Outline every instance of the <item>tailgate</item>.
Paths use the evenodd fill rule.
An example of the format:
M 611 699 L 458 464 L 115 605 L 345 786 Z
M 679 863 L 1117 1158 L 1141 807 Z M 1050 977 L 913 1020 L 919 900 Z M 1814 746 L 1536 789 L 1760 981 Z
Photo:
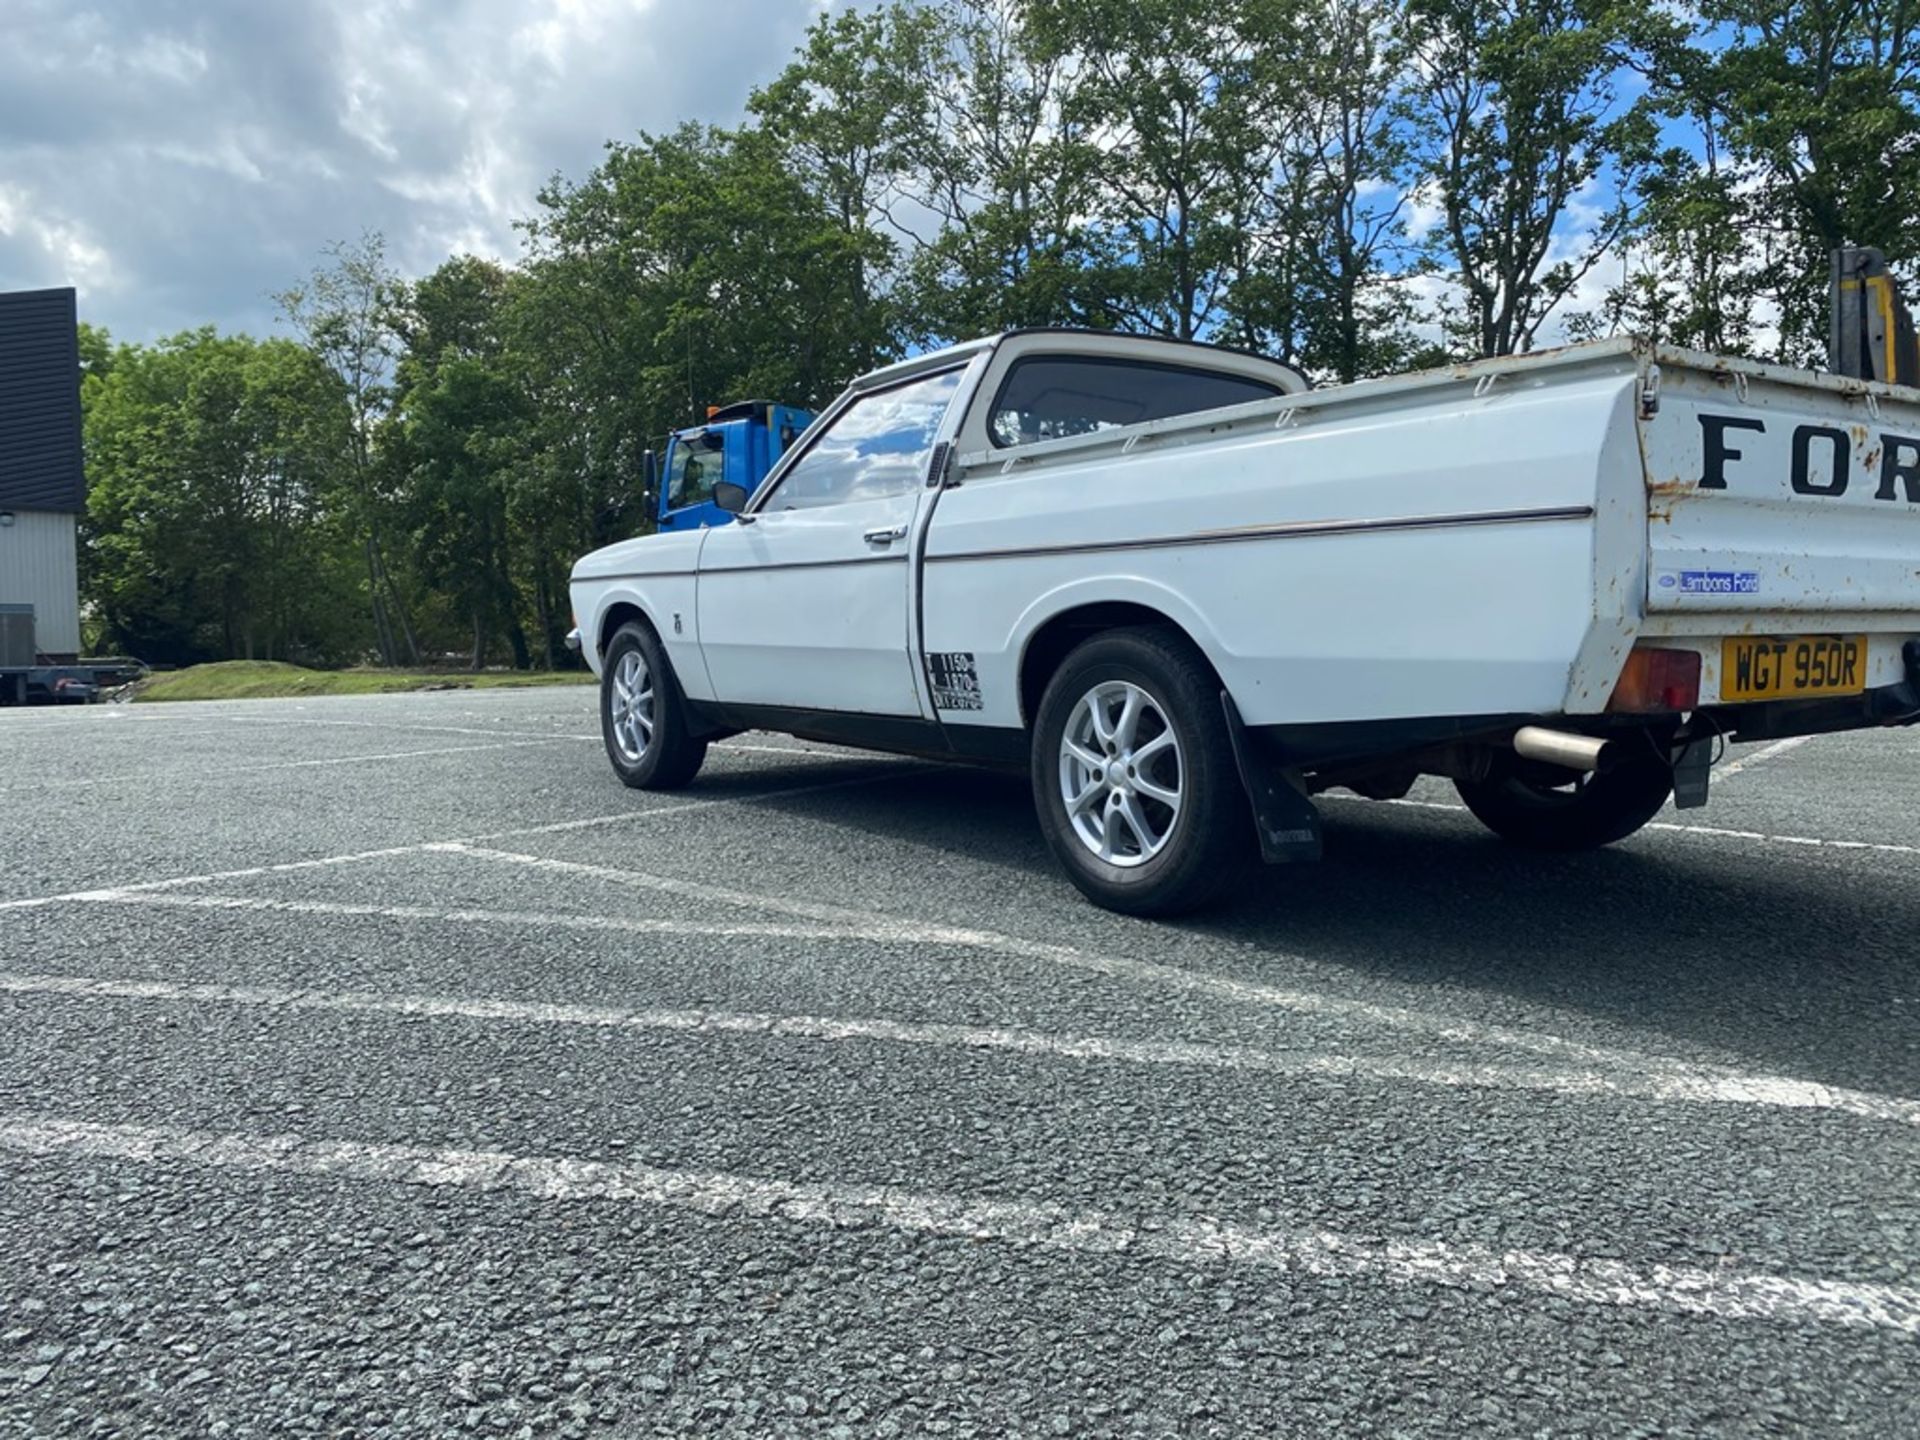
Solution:
M 1656 412 L 1642 422 L 1642 440 L 1648 495 L 1648 616 L 1769 617 L 1807 616 L 1803 629 L 1825 629 L 1858 616 L 1874 629 L 1920 629 L 1920 393 L 1777 368 L 1662 350 Z M 1733 632 L 1747 627 L 1736 622 L 1712 627 Z

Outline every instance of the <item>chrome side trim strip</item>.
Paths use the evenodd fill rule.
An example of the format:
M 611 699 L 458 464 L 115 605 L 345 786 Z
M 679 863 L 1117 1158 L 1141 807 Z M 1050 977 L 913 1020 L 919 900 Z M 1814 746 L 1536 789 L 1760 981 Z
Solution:
M 657 578 L 675 578 L 691 580 L 734 574 L 760 573 L 768 571 L 886 563 L 903 563 L 910 558 L 906 553 L 861 555 L 824 559 L 751 565 L 704 567 L 694 570 L 621 572 L 579 577 L 584 581 Z
M 910 558 L 906 552 L 896 552 L 809 560 L 747 565 L 702 566 L 697 573 L 701 580 L 725 575 L 758 573 L 772 571 L 850 566 L 888 563 L 905 564 Z
M 569 585 L 576 579 L 581 583 L 617 580 L 662 578 L 682 578 L 692 580 L 697 572 L 690 569 L 684 570 L 668 570 L 598 573 L 570 578 Z
M 1591 519 L 1595 512 L 1592 506 L 1580 506 L 1442 515 L 1292 522 L 1197 532 L 1186 535 L 1127 540 L 928 554 L 925 562 L 966 561 L 1193 546 L 1289 538 L 1509 524 L 1559 522 Z

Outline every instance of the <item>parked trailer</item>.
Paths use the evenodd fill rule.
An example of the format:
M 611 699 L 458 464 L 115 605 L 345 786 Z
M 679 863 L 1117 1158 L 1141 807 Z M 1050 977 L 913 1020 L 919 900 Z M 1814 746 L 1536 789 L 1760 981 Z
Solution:
M 18 705 L 87 703 L 99 698 L 103 690 L 132 682 L 146 671 L 139 662 L 117 657 L 81 661 L 70 664 L 52 664 L 37 652 L 33 606 L 20 604 L 0 604 L 0 706 Z
M 1083 333 L 1038 331 L 987 338 L 875 372 L 856 383 L 754 491 L 716 489 L 739 524 L 621 542 L 579 560 L 571 589 L 589 663 L 602 678 L 602 726 L 612 767 L 628 785 L 665 789 L 691 780 L 711 739 L 750 726 L 878 749 L 1025 766 L 1047 838 L 1069 877 L 1095 902 L 1132 913 L 1169 914 L 1219 895 L 1253 852 L 1273 861 L 1317 858 L 1322 845 L 1314 795 L 1334 787 L 1395 799 L 1424 774 L 1450 778 L 1475 816 L 1510 841 L 1554 850 L 1598 846 L 1633 834 L 1667 803 L 1704 804 L 1713 755 L 1727 742 L 1910 723 L 1920 716 L 1920 391 L 1617 340 L 1311 392 L 1288 366 L 1211 347 Z

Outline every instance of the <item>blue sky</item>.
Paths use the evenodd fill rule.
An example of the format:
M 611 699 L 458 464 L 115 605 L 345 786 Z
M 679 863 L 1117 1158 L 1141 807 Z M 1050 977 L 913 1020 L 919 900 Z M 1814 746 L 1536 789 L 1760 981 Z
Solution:
M 83 317 L 128 340 L 146 340 L 203 323 L 269 334 L 274 322 L 269 293 L 303 276 L 328 242 L 380 229 L 401 269 L 421 273 L 458 249 L 512 258 L 519 250 L 512 222 L 529 212 L 538 186 L 555 171 L 580 177 L 597 162 L 605 141 L 690 120 L 737 120 L 750 89 L 779 71 L 819 7 L 813 0 L 3 0 L 0 53 L 0 290 L 75 284 Z

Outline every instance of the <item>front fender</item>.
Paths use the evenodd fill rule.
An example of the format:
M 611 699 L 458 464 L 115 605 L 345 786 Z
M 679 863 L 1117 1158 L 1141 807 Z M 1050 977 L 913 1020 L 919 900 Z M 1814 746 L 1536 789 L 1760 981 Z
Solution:
M 643 616 L 661 640 L 683 691 L 691 699 L 711 699 L 711 689 L 700 652 L 696 608 L 697 560 L 707 532 L 703 530 L 649 536 L 618 543 L 583 557 L 574 567 L 569 587 L 573 610 L 581 630 L 581 652 L 594 674 L 601 675 L 606 638 L 627 611 Z

